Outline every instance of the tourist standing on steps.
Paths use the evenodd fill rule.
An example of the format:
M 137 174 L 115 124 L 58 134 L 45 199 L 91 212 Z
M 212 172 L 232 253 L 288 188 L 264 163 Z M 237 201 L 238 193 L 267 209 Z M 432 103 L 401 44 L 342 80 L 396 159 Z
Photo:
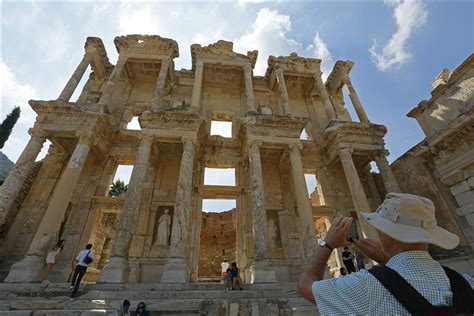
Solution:
M 225 283 L 224 277 L 225 278 L 226 276 L 226 272 L 229 267 L 229 264 L 225 258 L 224 260 L 221 264 L 221 275 L 223 279 L 223 283 Z
M 459 237 L 438 226 L 436 221 L 434 204 L 429 199 L 411 194 L 388 193 L 383 202 L 375 212 L 358 214 L 366 223 L 377 230 L 380 241 L 368 239 L 352 239 L 355 246 L 371 259 L 381 265 L 368 270 L 362 270 L 340 278 L 323 280 L 327 262 L 334 248 L 348 246 L 347 235 L 353 219 L 349 217 L 340 216 L 336 217 L 326 235 L 304 267 L 298 286 L 299 294 L 317 305 L 320 315 L 466 315 L 474 314 L 474 277 L 462 274 L 443 266 L 431 257 L 428 251 L 428 244 L 433 244 L 446 249 L 454 249 L 459 243 Z
M 92 244 L 87 244 L 85 250 L 80 251 L 76 259 L 77 264 L 76 265 L 71 284 L 70 290 L 72 290 L 71 299 L 74 298 L 77 293 L 82 279 L 86 272 L 88 267 L 92 262 L 94 258 L 94 254 L 92 250 Z
M 137 306 L 135 314 L 137 316 L 150 316 L 150 315 L 149 311 L 146 310 L 146 306 L 145 302 L 141 301 Z
M 242 290 L 243 290 L 242 284 L 242 280 L 240 276 L 240 270 L 237 266 L 236 262 L 232 262 L 230 270 L 231 268 L 232 284 L 232 290 L 235 290 L 236 285 L 238 285 L 239 289 Z
M 60 239 L 57 244 L 51 248 L 46 257 L 46 267 L 45 272 L 43 276 L 43 283 L 49 283 L 48 277 L 54 266 L 56 257 L 63 249 L 65 243 L 65 239 Z

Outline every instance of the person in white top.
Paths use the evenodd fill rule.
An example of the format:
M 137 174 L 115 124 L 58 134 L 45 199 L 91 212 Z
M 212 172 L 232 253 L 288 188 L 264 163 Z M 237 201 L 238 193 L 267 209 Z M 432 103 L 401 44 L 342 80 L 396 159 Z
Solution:
M 43 277 L 43 283 L 49 283 L 48 278 L 49 275 L 53 268 L 55 263 L 55 259 L 57 255 L 58 254 L 62 251 L 65 243 L 65 239 L 62 239 L 58 241 L 56 245 L 51 248 L 46 257 L 46 268 Z
M 80 251 L 77 257 L 76 256 L 77 265 L 76 265 L 71 284 L 70 290 L 72 290 L 71 299 L 73 299 L 77 293 L 81 281 L 87 270 L 87 268 L 94 258 L 94 254 L 92 250 L 92 244 L 87 244 L 85 250 Z
M 226 272 L 229 267 L 229 264 L 226 259 L 221 263 L 221 274 L 222 278 L 221 283 L 225 283 L 225 278 Z

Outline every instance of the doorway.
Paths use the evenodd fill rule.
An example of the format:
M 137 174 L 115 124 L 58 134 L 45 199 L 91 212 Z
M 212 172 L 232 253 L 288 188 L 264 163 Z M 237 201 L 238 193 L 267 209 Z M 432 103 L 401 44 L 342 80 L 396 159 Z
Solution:
M 225 259 L 229 264 L 237 260 L 237 211 L 235 199 L 204 199 L 202 205 L 199 251 L 198 276 L 198 282 L 220 282 L 222 276 L 221 265 Z

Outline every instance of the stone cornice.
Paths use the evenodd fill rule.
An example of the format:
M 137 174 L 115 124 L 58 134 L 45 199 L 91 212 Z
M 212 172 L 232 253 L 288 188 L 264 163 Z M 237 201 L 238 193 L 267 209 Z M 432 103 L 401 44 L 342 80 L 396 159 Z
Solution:
M 113 66 L 110 62 L 104 45 L 101 39 L 97 37 L 87 37 L 85 45 L 85 49 L 87 52 L 90 48 L 94 49 L 96 53 L 91 63 L 92 68 L 97 75 L 97 76 L 102 78 L 107 76 L 113 71 Z
M 153 112 L 147 111 L 143 112 L 139 118 L 140 125 L 145 129 L 154 129 L 161 130 L 165 129 L 167 130 L 171 128 L 181 131 L 190 131 L 197 132 L 199 128 L 204 121 L 203 117 L 197 113 L 184 110 L 175 110 L 173 111 L 165 111 Z
M 279 56 L 277 57 L 270 55 L 267 61 L 268 66 L 265 75 L 266 78 L 270 78 L 272 73 L 277 69 L 282 69 L 286 73 L 307 74 L 311 76 L 315 73 L 320 72 L 320 66 L 321 60 L 313 58 L 305 58 L 297 55 L 297 53 L 292 53 L 288 56 Z
M 199 44 L 192 44 L 190 48 L 191 49 L 192 65 L 192 69 L 195 69 L 196 62 L 198 58 L 208 58 L 212 59 L 221 58 L 242 62 L 246 62 L 251 64 L 252 68 L 254 67 L 258 55 L 258 51 L 248 51 L 246 55 L 241 54 L 233 51 L 233 43 L 228 41 L 220 40 L 217 42 L 204 47 Z
M 332 71 L 331 72 L 328 77 L 325 84 L 331 96 L 338 89 L 341 84 L 341 80 L 343 76 L 349 74 L 353 66 L 354 62 L 353 62 L 349 60 L 344 61 L 339 60 L 335 64 Z
M 176 41 L 171 39 L 161 37 L 157 35 L 144 35 L 132 34 L 134 35 L 118 36 L 114 40 L 116 48 L 119 53 L 126 52 L 149 52 L 151 51 L 158 54 L 167 55 L 173 58 L 179 57 L 179 49 L 178 45 Z

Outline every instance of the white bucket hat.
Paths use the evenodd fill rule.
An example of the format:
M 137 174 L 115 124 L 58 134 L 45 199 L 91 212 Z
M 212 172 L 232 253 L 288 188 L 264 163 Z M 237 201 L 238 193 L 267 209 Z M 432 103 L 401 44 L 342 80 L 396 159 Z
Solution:
M 374 213 L 361 213 L 364 219 L 373 227 L 391 237 L 402 242 L 409 243 L 431 243 L 446 249 L 454 249 L 459 243 L 459 237 L 438 226 L 435 215 L 435 208 L 433 202 L 426 198 L 410 194 L 394 193 L 388 193 L 384 201 Z

